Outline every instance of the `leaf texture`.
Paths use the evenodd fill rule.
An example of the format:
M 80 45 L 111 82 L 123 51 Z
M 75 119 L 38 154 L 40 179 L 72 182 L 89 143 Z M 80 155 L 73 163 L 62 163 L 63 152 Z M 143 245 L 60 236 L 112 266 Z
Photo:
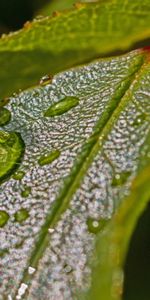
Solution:
M 2 129 L 7 132 L 19 132 L 25 144 L 25 152 L 23 160 L 18 170 L 24 174 L 18 181 L 14 176 L 0 185 L 0 197 L 1 209 L 9 215 L 9 219 L 1 230 L 1 276 L 0 299 L 4 299 L 10 296 L 14 299 L 38 300 L 43 299 L 80 299 L 93 298 L 91 281 L 95 274 L 89 263 L 95 244 L 95 234 L 92 229 L 99 221 L 98 245 L 106 230 L 106 245 L 99 245 L 98 257 L 102 255 L 105 248 L 107 257 L 109 247 L 113 246 L 112 234 L 117 235 L 126 219 L 119 211 L 126 202 L 134 222 L 129 221 L 128 226 L 135 223 L 136 218 L 142 209 L 137 210 L 137 214 L 132 213 L 134 205 L 130 211 L 130 199 L 138 205 L 137 193 L 133 192 L 133 182 L 138 183 L 136 179 L 141 173 L 150 162 L 149 122 L 150 118 L 150 75 L 149 52 L 140 50 L 118 57 L 98 60 L 89 64 L 66 71 L 55 76 L 49 83 L 11 97 L 7 107 L 11 112 L 11 121 Z M 106 268 L 99 278 L 100 291 L 95 282 L 97 293 L 93 299 L 98 299 L 99 295 L 106 300 L 118 300 L 121 294 L 110 294 L 112 285 L 111 276 L 117 265 L 116 261 L 113 266 L 108 258 Z M 63 99 L 69 99 L 69 105 L 70 110 L 62 109 L 62 114 L 55 114 L 45 117 L 45 112 L 51 108 L 61 108 Z M 125 243 L 119 242 L 121 246 L 121 257 L 119 261 L 120 279 L 122 275 L 122 266 L 130 234 L 128 234 Z M 79 100 L 76 106 L 70 106 L 71 98 Z M 115 225 L 118 221 L 114 215 L 118 211 L 121 225 Z M 143 206 L 148 200 L 146 196 L 141 196 L 143 200 Z M 108 284 L 107 295 L 102 283 Z M 44 164 L 39 164 L 40 159 L 44 154 Z M 146 176 L 146 188 L 148 180 Z M 142 186 L 140 190 L 142 195 Z M 145 191 L 149 191 L 149 187 Z

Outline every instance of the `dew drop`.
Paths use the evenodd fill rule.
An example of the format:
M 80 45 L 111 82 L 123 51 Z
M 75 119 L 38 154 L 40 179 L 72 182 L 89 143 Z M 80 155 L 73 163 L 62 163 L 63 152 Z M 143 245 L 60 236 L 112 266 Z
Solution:
M 53 233 L 54 231 L 54 229 L 53 228 L 49 228 L 48 231 L 49 233 Z
M 70 96 L 67 96 L 63 98 L 63 99 L 49 107 L 45 113 L 44 111 L 44 116 L 47 117 L 52 117 L 60 115 L 65 113 L 74 107 L 76 107 L 79 103 L 79 98 Z
M 51 163 L 60 156 L 60 152 L 59 150 L 55 150 L 51 152 L 46 155 L 41 156 L 38 161 L 39 165 L 42 166 L 46 165 Z
M 20 170 L 20 171 L 17 172 L 13 175 L 13 179 L 17 180 L 21 180 L 25 175 L 25 172 Z
M 108 220 L 104 219 L 100 218 L 102 219 L 96 220 L 98 219 L 94 219 L 90 217 L 87 219 L 87 224 L 89 232 L 92 233 L 96 234 L 97 233 L 102 230 L 105 225 L 106 224 Z
M 24 147 L 25 149 L 24 143 L 19 133 L 10 133 L 2 131 L 0 131 L 0 182 L 1 182 L 11 176 L 14 171 L 18 168 L 21 161 L 22 157 L 24 153 Z
M 4 126 L 4 125 L 8 124 L 11 118 L 11 114 L 9 110 L 6 108 L 2 107 L 0 110 L 0 126 Z
M 5 249 L 0 249 L 0 256 L 1 258 L 5 256 L 5 255 L 9 253 L 9 251 L 6 247 Z
M 119 174 L 119 173 L 117 174 L 113 177 L 111 185 L 114 186 L 123 185 L 128 179 L 128 178 L 131 174 L 131 172 L 129 171 L 125 171 L 127 172 L 123 172 Z
M 31 192 L 31 187 L 26 186 L 25 186 L 23 191 L 22 189 L 21 195 L 24 199 L 25 198 L 29 196 Z
M 16 297 L 17 300 L 20 300 L 25 293 L 28 287 L 28 285 L 24 283 L 23 282 L 18 290 L 18 295 Z
M 31 275 L 35 273 L 36 269 L 30 266 L 28 268 L 28 274 Z
M 21 209 L 17 211 L 14 215 L 15 221 L 21 223 L 25 221 L 29 216 L 29 212 L 24 208 L 21 208 Z
M 9 220 L 9 216 L 8 213 L 2 210 L 0 210 L 0 227 L 4 227 L 8 221 Z
M 45 75 L 47 76 L 43 76 L 40 81 L 39 84 L 42 86 L 44 86 L 48 84 L 52 83 L 53 76 L 51 75 Z
M 133 125 L 133 126 L 137 126 L 141 125 L 141 123 L 146 119 L 146 115 L 147 114 L 143 113 L 141 114 L 134 120 Z
M 66 264 L 65 266 L 64 264 L 64 270 L 66 274 L 70 274 L 73 270 L 71 266 Z

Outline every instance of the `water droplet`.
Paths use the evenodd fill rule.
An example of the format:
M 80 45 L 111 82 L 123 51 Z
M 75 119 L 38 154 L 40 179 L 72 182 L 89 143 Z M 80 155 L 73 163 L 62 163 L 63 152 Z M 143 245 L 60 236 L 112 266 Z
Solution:
M 25 293 L 28 287 L 28 285 L 24 283 L 23 282 L 18 290 L 18 295 L 16 297 L 17 300 L 20 300 Z
M 22 223 L 24 221 L 29 217 L 29 212 L 24 208 L 22 208 L 16 212 L 14 216 L 16 222 Z
M 21 241 L 15 244 L 15 248 L 17 249 L 22 248 L 23 244 L 24 244 L 24 240 Z
M 49 233 L 53 233 L 54 231 L 54 229 L 53 228 L 49 228 L 48 231 Z
M 0 182 L 1 182 L 11 176 L 14 171 L 18 168 L 21 161 L 22 157 L 24 153 L 24 147 L 25 149 L 24 143 L 19 133 L 10 133 L 2 131 L 0 131 Z
M 48 84 L 52 83 L 53 76 L 49 75 L 45 75 L 47 76 L 43 76 L 40 81 L 39 84 L 42 86 L 44 86 Z
M 42 166 L 46 165 L 51 163 L 60 156 L 60 152 L 59 150 L 55 150 L 46 155 L 41 156 L 38 161 L 39 165 Z
M 134 126 L 138 126 L 146 119 L 146 115 L 147 114 L 143 113 L 139 115 L 138 115 L 136 119 L 134 120 L 133 125 Z
M 35 273 L 36 269 L 30 266 L 29 266 L 28 270 L 28 274 L 32 275 L 33 274 Z
M 76 107 L 79 103 L 79 98 L 70 96 L 67 96 L 63 98 L 63 99 L 49 107 L 47 110 L 44 114 L 45 117 L 52 117 L 60 115 L 65 113 L 74 107 Z
M 23 191 L 21 192 L 21 196 L 25 198 L 29 196 L 31 192 L 31 187 L 25 186 Z
M 65 273 L 70 274 L 73 270 L 71 266 L 66 264 L 65 266 L 64 264 L 64 269 Z
M 114 186 L 123 185 L 128 179 L 128 178 L 131 174 L 131 172 L 129 171 L 125 171 L 127 172 L 123 172 L 119 174 L 119 173 L 117 174 L 113 177 L 111 185 Z
M 4 126 L 4 125 L 8 124 L 11 118 L 11 114 L 9 110 L 3 107 L 0 109 L 0 126 Z
M 105 225 L 106 224 L 108 220 L 104 219 L 100 218 L 102 219 L 96 220 L 98 219 L 94 219 L 90 217 L 87 219 L 87 224 L 89 232 L 96 234 L 97 233 L 101 230 L 102 230 Z
M 4 227 L 7 222 L 9 218 L 9 217 L 8 213 L 2 210 L 0 210 L 0 227 Z
M 25 175 L 25 172 L 20 170 L 20 171 L 17 172 L 13 175 L 13 179 L 17 180 L 21 180 Z
M 8 249 L 6 248 L 4 249 L 0 249 L 0 257 L 4 257 L 5 255 L 9 253 Z

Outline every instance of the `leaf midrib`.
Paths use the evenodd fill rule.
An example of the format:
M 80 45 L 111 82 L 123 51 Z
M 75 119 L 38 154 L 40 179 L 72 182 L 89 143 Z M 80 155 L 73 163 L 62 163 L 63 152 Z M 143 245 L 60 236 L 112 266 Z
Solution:
M 116 95 L 119 92 L 116 90 L 107 107 L 107 112 L 104 111 L 96 125 L 94 132 L 83 147 L 81 154 L 77 161 L 75 161 L 74 167 L 73 167 L 68 180 L 64 183 L 64 186 L 60 193 L 59 197 L 55 201 L 53 207 L 51 207 L 44 224 L 41 229 L 38 235 L 38 240 L 32 252 L 28 265 L 37 268 L 39 261 L 42 257 L 49 243 L 50 239 L 50 234 L 48 231 L 49 228 L 53 228 L 59 220 L 61 216 L 66 210 L 69 206 L 70 201 L 75 192 L 79 187 L 84 176 L 91 164 L 94 158 L 98 152 L 102 147 L 104 142 L 114 123 L 115 123 L 123 109 L 124 109 L 130 100 L 131 98 L 127 97 L 131 87 L 137 82 L 137 79 L 141 74 L 145 66 L 145 61 L 142 60 L 139 64 L 137 68 L 131 76 L 129 80 L 125 80 L 120 83 L 120 94 L 120 98 L 114 103 Z M 21 282 L 26 283 L 29 287 L 31 284 L 31 280 L 33 279 L 33 275 L 28 275 L 28 266 L 24 272 Z M 28 288 L 27 292 L 28 294 L 29 290 Z M 26 293 L 25 298 L 26 299 L 27 294 Z M 121 85 L 124 84 L 123 87 Z M 85 146 L 87 147 L 85 150 Z M 110 114 L 107 113 L 110 112 Z

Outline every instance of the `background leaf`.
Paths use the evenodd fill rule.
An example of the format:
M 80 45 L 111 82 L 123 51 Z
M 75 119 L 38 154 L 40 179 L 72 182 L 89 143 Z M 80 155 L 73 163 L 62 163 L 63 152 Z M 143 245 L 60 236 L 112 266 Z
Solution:
M 133 47 L 135 43 L 149 38 L 150 30 L 149 26 L 150 22 L 150 4 L 149 0 L 138 0 L 135 2 L 120 0 L 122 1 L 109 1 L 77 5 L 76 9 L 73 9 L 65 13 L 61 13 L 52 18 L 48 17 L 41 20 L 37 20 L 32 23 L 27 23 L 22 31 L 3 37 L 0 41 L 0 63 L 1 67 L 0 78 L 1 83 L 0 96 L 2 97 L 7 96 L 18 89 L 25 88 L 29 86 L 37 84 L 37 80 L 43 75 L 47 73 L 54 74 L 77 64 L 85 62 L 98 56 L 105 56 L 117 50 L 124 51 Z

